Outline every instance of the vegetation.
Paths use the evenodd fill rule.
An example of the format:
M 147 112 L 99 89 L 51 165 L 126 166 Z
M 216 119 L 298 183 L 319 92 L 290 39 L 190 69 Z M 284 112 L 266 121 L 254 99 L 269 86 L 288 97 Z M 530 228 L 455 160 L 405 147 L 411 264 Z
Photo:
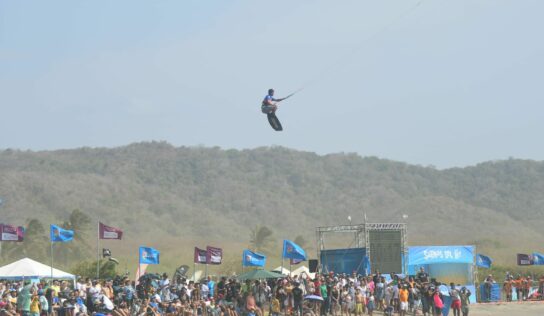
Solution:
M 161 264 L 173 270 L 181 263 L 192 262 L 192 246 L 208 244 L 225 248 L 226 261 L 237 262 L 244 247 L 266 251 L 271 257 L 272 264 L 281 250 L 281 239 L 286 238 L 305 242 L 308 250 L 315 245 L 315 226 L 347 224 L 350 215 L 353 223 L 363 222 L 365 212 L 369 222 L 407 222 L 409 244 L 475 244 L 479 252 L 492 256 L 498 265 L 514 265 L 516 252 L 527 253 L 541 250 L 544 220 L 544 162 L 513 159 L 482 163 L 471 167 L 442 170 L 352 154 L 333 154 L 324 156 L 277 147 L 248 150 L 223 150 L 219 148 L 175 147 L 163 142 L 150 142 L 110 149 L 96 148 L 36 152 L 12 150 L 0 151 L 0 197 L 4 202 L 0 209 L 3 222 L 26 226 L 26 241 L 22 243 L 2 243 L 2 262 L 26 256 L 44 260 L 49 256 L 48 225 L 54 223 L 76 230 L 75 242 L 55 245 L 56 260 L 62 268 L 74 267 L 74 262 L 94 258 L 97 220 L 124 229 L 123 241 L 103 241 L 122 262 L 128 261 L 131 269 L 136 265 L 136 248 L 141 245 L 153 246 L 161 250 Z M 354 238 L 331 237 L 326 240 L 326 247 L 348 247 Z M 265 227 L 274 234 L 265 234 Z
M 264 252 L 268 250 L 273 240 L 272 236 L 273 234 L 272 230 L 266 226 L 257 225 L 254 229 L 251 230 L 250 237 L 250 247 L 253 251 L 258 252 Z
M 104 279 L 113 279 L 117 274 L 116 265 L 113 261 L 102 260 L 98 261 L 80 261 L 71 269 L 72 273 L 83 278 L 96 278 L 97 268 L 97 263 L 101 264 L 100 265 L 100 274 L 99 278 Z

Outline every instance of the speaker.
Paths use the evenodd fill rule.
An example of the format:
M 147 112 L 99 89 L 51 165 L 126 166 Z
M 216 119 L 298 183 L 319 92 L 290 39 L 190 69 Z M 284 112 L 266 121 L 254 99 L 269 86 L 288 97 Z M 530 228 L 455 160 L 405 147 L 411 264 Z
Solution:
M 309 262 L 309 269 L 310 273 L 316 273 L 318 269 L 318 260 L 316 259 L 310 259 Z

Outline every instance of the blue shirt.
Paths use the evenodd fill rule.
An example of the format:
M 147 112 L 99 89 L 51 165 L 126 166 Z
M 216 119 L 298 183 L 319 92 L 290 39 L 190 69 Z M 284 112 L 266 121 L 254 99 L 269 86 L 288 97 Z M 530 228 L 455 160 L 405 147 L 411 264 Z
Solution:
M 213 297 L 214 295 L 214 290 L 215 282 L 212 280 L 210 280 L 207 285 L 208 285 L 209 291 L 210 296 Z
M 265 105 L 269 105 L 268 102 L 269 101 L 276 101 L 276 99 L 274 99 L 272 95 L 268 95 L 264 97 L 263 102 L 262 104 Z

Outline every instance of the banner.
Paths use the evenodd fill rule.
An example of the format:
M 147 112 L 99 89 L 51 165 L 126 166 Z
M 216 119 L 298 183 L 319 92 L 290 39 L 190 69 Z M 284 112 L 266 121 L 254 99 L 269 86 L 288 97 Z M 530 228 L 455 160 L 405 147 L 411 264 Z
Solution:
M 408 248 L 408 266 L 417 266 L 440 263 L 462 263 L 473 264 L 474 260 L 474 246 L 468 246 L 463 245 L 459 246 L 416 246 Z
M 478 267 L 489 268 L 490 268 L 493 261 L 490 257 L 481 254 L 477 254 L 476 257 L 476 264 Z
M 139 249 L 139 264 L 159 264 L 159 258 L 160 252 L 157 250 L 153 248 L 149 247 L 142 247 L 142 245 Z
M 194 263 L 202 264 L 206 264 L 207 262 L 207 252 L 205 249 L 201 249 L 196 247 L 194 249 Z
M 364 261 L 364 265 L 365 271 L 366 276 L 368 276 L 372 275 L 371 266 L 371 264 L 369 256 L 365 255 L 363 261 Z
M 206 252 L 206 263 L 209 264 L 216 265 L 220 265 L 222 262 L 222 250 L 223 249 L 214 247 L 208 246 L 207 245 Z
M 534 265 L 544 265 L 544 255 L 540 253 L 536 253 L 536 252 L 532 254 L 533 262 Z
M 534 265 L 533 264 L 533 258 L 531 255 L 525 254 L 517 254 L 517 265 L 522 266 Z
M 307 257 L 305 251 L 299 246 L 292 241 L 288 240 L 284 240 L 283 247 L 283 252 L 282 257 L 285 258 L 302 260 L 303 261 L 307 260 Z
M 118 228 L 108 226 L 102 223 L 99 223 L 99 238 L 102 239 L 113 239 L 120 240 L 122 239 L 123 231 Z
M 243 252 L 242 264 L 244 267 L 247 266 L 251 266 L 264 267 L 266 263 L 266 257 L 265 255 L 253 252 L 247 249 L 246 248 Z
M 0 224 L 0 241 L 7 241 L 22 242 L 24 238 L 24 228 L 21 226 L 18 227 L 6 224 Z
M 50 225 L 50 238 L 52 242 L 67 242 L 73 240 L 74 235 L 74 231 L 72 230 L 68 230 L 60 227 L 56 225 Z

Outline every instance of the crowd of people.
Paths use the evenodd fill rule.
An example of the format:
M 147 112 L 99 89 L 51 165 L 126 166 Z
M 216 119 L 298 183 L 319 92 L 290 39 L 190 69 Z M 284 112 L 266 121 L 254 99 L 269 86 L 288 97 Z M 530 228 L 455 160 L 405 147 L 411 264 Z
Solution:
M 542 275 L 537 279 L 529 275 L 525 276 L 518 274 L 515 278 L 513 274 L 507 273 L 505 279 L 503 283 L 502 288 L 506 301 L 510 302 L 514 300 L 513 295 L 514 292 L 516 294 L 515 298 L 517 301 L 536 300 L 540 300 L 544 299 L 544 275 Z M 486 286 L 490 287 L 492 285 L 486 285 L 495 281 L 490 274 L 485 280 Z M 531 292 L 534 286 L 538 285 L 537 291 Z
M 112 280 L 79 279 L 74 286 L 71 282 L 55 280 L 51 283 L 9 282 L 0 282 L 0 316 L 83 316 L 87 315 L 138 316 L 260 316 L 267 314 L 271 316 L 289 315 L 298 316 L 332 316 L 387 315 L 440 315 L 444 305 L 443 294 L 452 298 L 451 308 L 454 316 L 468 315 L 470 291 L 452 284 L 448 287 L 432 280 L 422 268 L 416 276 L 405 277 L 393 274 L 386 276 L 377 271 L 369 276 L 338 274 L 317 274 L 312 278 L 306 274 L 287 276 L 279 279 L 257 280 L 240 280 L 235 277 L 206 278 L 196 283 L 180 275 L 170 279 L 167 274 L 147 274 L 140 278 L 137 283 L 125 277 L 117 277 Z

